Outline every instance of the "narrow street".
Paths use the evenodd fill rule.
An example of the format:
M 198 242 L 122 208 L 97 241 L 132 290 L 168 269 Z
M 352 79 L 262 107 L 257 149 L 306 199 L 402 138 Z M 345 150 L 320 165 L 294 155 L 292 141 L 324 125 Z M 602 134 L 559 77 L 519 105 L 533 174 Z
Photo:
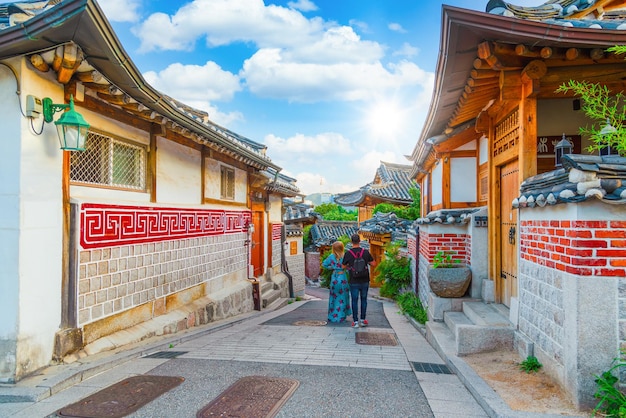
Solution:
M 147 349 L 143 354 L 38 402 L 17 402 L 0 404 L 0 415 L 26 418 L 68 416 L 68 412 L 88 411 L 90 406 L 82 406 L 78 409 L 63 409 L 90 395 L 132 376 L 173 376 L 185 378 L 182 382 L 135 411 L 126 416 L 133 417 L 179 417 L 218 416 L 207 412 L 203 415 L 196 415 L 233 384 L 244 378 L 257 377 L 266 391 L 272 378 L 287 379 L 295 384 L 295 390 L 278 405 L 275 398 L 255 396 L 257 387 L 243 387 L 251 396 L 223 397 L 225 408 L 235 403 L 241 414 L 224 416 L 259 417 L 270 416 L 261 411 L 279 408 L 276 417 L 481 417 L 487 416 L 456 376 L 448 371 L 443 361 L 410 322 L 400 314 L 394 303 L 369 297 L 368 306 L 369 327 L 354 329 L 348 323 L 321 325 L 326 318 L 326 289 L 307 287 L 308 300 L 295 302 L 273 312 L 261 312 L 242 320 L 171 343 L 167 350 Z M 368 344 L 360 333 L 368 334 L 381 344 Z M 149 358 L 149 354 L 162 354 L 171 353 L 171 358 Z

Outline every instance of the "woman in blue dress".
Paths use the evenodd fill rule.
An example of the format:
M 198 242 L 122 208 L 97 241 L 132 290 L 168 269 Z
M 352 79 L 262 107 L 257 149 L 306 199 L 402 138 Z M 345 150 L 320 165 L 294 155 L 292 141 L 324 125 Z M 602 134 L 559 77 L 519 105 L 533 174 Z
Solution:
M 328 321 L 336 323 L 345 321 L 352 313 L 350 303 L 350 290 L 348 282 L 348 276 L 346 271 L 342 266 L 342 261 L 344 254 L 344 246 L 342 242 L 337 241 L 332 244 L 332 252 L 322 263 L 323 267 L 332 271 L 332 275 L 330 279 L 329 287 L 330 291 L 329 295 L 328 316 Z

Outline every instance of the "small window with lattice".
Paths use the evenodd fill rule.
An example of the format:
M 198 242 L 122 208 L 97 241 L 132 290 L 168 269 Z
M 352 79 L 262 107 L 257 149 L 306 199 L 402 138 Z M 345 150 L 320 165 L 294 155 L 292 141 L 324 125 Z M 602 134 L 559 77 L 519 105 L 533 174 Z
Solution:
M 90 130 L 86 142 L 85 151 L 71 153 L 70 166 L 70 178 L 71 182 L 84 185 L 105 186 L 123 189 L 140 190 L 146 190 L 147 166 L 147 150 L 145 146 L 131 143 Z
M 222 166 L 221 169 L 221 198 L 226 199 L 235 199 L 235 173 L 234 169 Z

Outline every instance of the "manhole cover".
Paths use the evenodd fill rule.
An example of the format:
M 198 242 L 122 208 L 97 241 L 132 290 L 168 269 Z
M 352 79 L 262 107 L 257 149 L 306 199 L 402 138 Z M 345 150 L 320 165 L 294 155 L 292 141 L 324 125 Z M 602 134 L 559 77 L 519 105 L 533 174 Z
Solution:
M 299 385 L 299 381 L 291 379 L 257 376 L 248 376 L 240 379 L 232 385 L 206 406 L 197 413 L 196 418 L 218 417 L 235 418 L 270 418 L 275 416 L 283 405 L 291 396 Z
M 184 381 L 184 377 L 140 375 L 128 378 L 91 395 L 73 404 L 67 406 L 56 412 L 60 416 L 91 418 L 112 418 L 125 417 L 169 390 L 177 386 Z
M 390 333 L 384 333 L 362 332 L 356 332 L 355 335 L 355 340 L 357 344 L 368 345 L 391 346 L 397 346 L 397 341 L 395 335 Z
M 181 355 L 188 353 L 187 351 L 160 351 L 141 357 L 144 358 L 175 358 Z
M 297 321 L 293 323 L 293 325 L 298 326 L 324 326 L 328 323 L 326 321 L 312 320 L 300 320 L 302 321 Z

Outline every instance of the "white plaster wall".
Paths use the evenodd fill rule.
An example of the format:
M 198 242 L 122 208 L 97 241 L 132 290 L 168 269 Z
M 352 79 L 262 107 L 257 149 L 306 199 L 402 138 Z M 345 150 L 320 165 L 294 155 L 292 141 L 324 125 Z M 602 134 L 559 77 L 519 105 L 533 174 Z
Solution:
M 224 166 L 234 169 L 235 173 L 235 197 L 234 202 L 244 204 L 247 202 L 247 172 L 216 160 L 207 158 L 205 162 L 205 198 L 220 200 L 221 198 L 221 167 Z
M 451 186 L 450 194 L 451 194 L 451 202 L 475 202 L 477 199 L 477 174 L 476 157 L 464 157 L 462 158 L 451 158 L 450 164 Z
M 0 124 L 2 128 L 2 149 L 3 157 L 0 166 L 0 220 L 0 281 L 2 282 L 0 294 L 0 348 L 0 382 L 8 382 L 15 369 L 15 355 L 8 354 L 15 352 L 18 331 L 19 261 L 20 188 L 20 128 L 22 124 L 15 92 L 17 88 L 16 81 L 8 68 L 0 65 Z M 15 61 L 10 61 L 11 66 L 15 66 Z
M 431 187 L 432 193 L 432 197 L 431 199 L 432 205 L 437 205 L 442 203 L 442 188 L 443 190 L 442 183 L 443 179 L 442 178 L 442 164 L 437 164 L 439 165 L 435 166 L 432 172 L 432 182 Z
M 488 160 L 488 141 L 487 137 L 483 136 L 482 136 L 479 141 L 479 165 L 481 165 L 487 162 Z
M 269 215 L 270 223 L 282 223 L 282 200 L 281 196 L 275 195 L 270 195 L 269 198 L 270 206 Z
M 200 151 L 193 149 L 159 137 L 157 140 L 157 184 L 157 201 L 161 203 L 184 204 L 201 204 L 201 155 Z
M 1 252 L 11 257 L 3 282 L 8 284 L 7 289 L 12 300 L 0 307 L 2 314 L 2 332 L 16 332 L 19 343 L 16 352 L 16 372 L 22 376 L 48 364 L 52 356 L 55 332 L 60 328 L 61 315 L 62 255 L 62 155 L 54 124 L 45 124 L 41 135 L 36 135 L 30 127 L 30 119 L 21 116 L 15 91 L 15 79 L 3 71 L 2 94 L 10 91 L 8 99 L 0 101 L 3 135 L 10 133 L 3 143 L 2 186 L 4 190 L 0 211 L 8 233 L 2 233 L 1 246 L 10 248 L 8 253 Z M 44 75 L 28 70 L 24 61 L 16 59 L 9 61 L 20 77 L 21 89 L 20 102 L 25 103 L 26 95 L 31 94 L 39 98 L 50 97 L 56 103 L 63 103 L 63 89 Z M 36 131 L 42 128 L 43 116 L 32 121 Z M 17 328 L 14 321 L 4 319 L 17 316 Z

